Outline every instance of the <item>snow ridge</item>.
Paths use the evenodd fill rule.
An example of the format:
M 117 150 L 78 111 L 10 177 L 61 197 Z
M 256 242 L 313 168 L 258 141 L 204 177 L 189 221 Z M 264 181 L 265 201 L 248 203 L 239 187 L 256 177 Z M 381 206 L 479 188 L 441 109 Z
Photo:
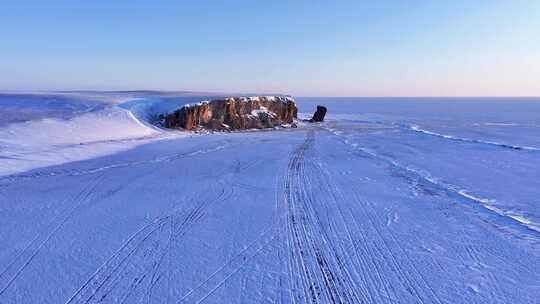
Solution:
M 326 128 L 328 131 L 341 138 L 344 143 L 352 147 L 356 150 L 375 158 L 383 161 L 398 169 L 412 174 L 418 178 L 436 187 L 449 194 L 457 195 L 462 198 L 476 203 L 489 213 L 506 219 L 513 223 L 525 228 L 529 231 L 540 235 L 540 223 L 536 223 L 522 215 L 516 214 L 511 211 L 504 210 L 498 207 L 494 206 L 496 200 L 478 197 L 472 194 L 469 190 L 460 188 L 447 182 L 444 182 L 438 178 L 433 176 L 429 173 L 400 163 L 394 159 L 380 154 L 373 150 L 358 146 L 358 144 L 352 142 L 346 138 L 341 131 L 331 128 Z
M 519 150 L 540 151 L 540 148 L 527 146 L 520 146 L 497 142 L 480 140 L 476 139 L 456 137 L 454 136 L 442 134 L 423 129 L 420 126 L 412 124 L 414 125 L 407 126 L 408 129 L 419 133 L 437 137 L 446 139 L 451 140 L 470 143 L 482 144 L 495 146 L 508 149 Z

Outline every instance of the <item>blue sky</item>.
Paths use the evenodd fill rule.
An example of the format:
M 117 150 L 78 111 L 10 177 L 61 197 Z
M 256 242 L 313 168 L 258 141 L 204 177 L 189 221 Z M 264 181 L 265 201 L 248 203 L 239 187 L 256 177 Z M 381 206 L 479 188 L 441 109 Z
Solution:
M 280 92 L 299 95 L 352 96 L 451 96 L 500 95 L 523 96 L 540 95 L 540 1 L 482 1 L 277 1 L 3 1 L 0 5 L 0 90 L 81 89 L 153 89 L 243 92 Z

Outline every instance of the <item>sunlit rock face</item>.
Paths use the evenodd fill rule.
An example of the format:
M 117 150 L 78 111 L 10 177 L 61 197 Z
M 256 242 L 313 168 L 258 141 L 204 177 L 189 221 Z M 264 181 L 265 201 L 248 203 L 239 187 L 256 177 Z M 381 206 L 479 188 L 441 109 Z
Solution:
M 292 125 L 297 116 L 297 109 L 295 101 L 292 97 L 275 96 L 256 96 L 254 97 L 241 97 L 221 99 L 200 102 L 196 104 L 187 105 L 166 116 L 164 125 L 168 128 L 180 128 L 188 130 L 197 130 L 201 129 L 222 131 L 227 130 L 257 129 L 270 128 L 281 126 L 287 127 Z

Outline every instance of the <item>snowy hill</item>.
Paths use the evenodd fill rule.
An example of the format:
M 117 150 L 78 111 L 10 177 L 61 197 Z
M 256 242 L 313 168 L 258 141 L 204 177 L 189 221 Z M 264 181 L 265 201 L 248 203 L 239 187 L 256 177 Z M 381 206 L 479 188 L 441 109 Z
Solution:
M 0 175 L 4 175 L 27 171 L 31 169 L 91 158 L 126 150 L 153 140 L 182 136 L 178 133 L 166 132 L 154 126 L 151 121 L 159 111 L 166 111 L 163 105 L 159 105 L 161 100 L 145 96 L 139 97 L 135 94 L 119 93 L 112 94 L 86 93 L 44 93 L 40 94 L 10 94 L 0 95 L 0 103 L 2 107 L 0 114 L 0 156 L 3 160 L 0 164 Z

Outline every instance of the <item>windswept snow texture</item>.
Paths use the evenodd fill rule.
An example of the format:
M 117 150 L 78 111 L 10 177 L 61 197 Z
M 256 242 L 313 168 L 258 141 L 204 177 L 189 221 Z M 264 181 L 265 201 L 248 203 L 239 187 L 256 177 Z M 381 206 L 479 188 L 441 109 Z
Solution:
M 526 99 L 465 100 L 461 99 L 297 99 L 302 113 L 311 113 L 318 103 L 328 106 L 327 122 L 271 132 L 244 132 L 201 135 L 153 128 L 149 122 L 159 112 L 194 99 L 144 94 L 122 102 L 113 102 L 91 113 L 46 119 L 64 120 L 77 137 L 88 138 L 76 128 L 92 117 L 101 122 L 110 112 L 127 114 L 110 135 L 105 127 L 94 135 L 103 137 L 100 158 L 84 152 L 94 144 L 82 145 L 80 161 L 60 162 L 55 166 L 45 165 L 0 176 L 0 303 L 537 303 L 540 298 L 540 153 L 540 100 Z M 42 120 L 0 126 L 1 132 L 22 130 Z M 50 145 L 50 158 L 59 153 L 56 146 Z M 30 137 L 28 150 L 35 146 L 34 137 Z M 160 138 L 139 141 L 144 136 Z M 48 145 L 44 138 L 38 145 Z
M 152 124 L 158 119 L 158 115 L 201 97 L 164 97 L 142 93 L 43 93 L 39 94 L 0 94 L 0 175 L 15 174 L 33 169 L 96 157 L 127 150 L 139 145 L 162 139 L 187 136 L 176 132 L 165 132 Z

